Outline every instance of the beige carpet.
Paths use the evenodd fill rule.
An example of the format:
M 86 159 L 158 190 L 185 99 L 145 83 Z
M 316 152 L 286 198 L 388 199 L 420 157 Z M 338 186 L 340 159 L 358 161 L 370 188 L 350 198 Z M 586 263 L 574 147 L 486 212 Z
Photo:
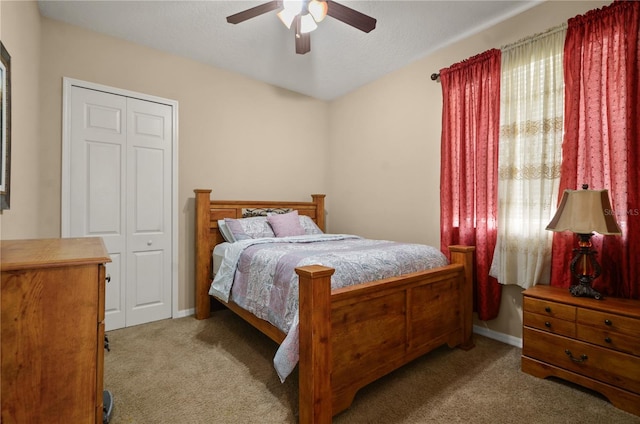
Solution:
M 157 322 L 109 332 L 111 351 L 105 353 L 105 388 L 112 391 L 115 401 L 111 424 L 140 423 L 297 423 L 297 373 L 290 376 L 284 384 L 279 381 L 271 362 L 277 346 L 228 310 L 217 311 L 209 320 L 198 321 L 191 317 Z M 595 424 L 640 423 L 640 418 L 615 408 L 597 394 L 558 380 L 542 380 L 520 372 L 520 349 L 475 335 L 476 348 L 468 352 L 442 347 L 361 390 L 350 409 L 334 417 L 334 423 L 465 423 L 469 424 L 532 423 Z

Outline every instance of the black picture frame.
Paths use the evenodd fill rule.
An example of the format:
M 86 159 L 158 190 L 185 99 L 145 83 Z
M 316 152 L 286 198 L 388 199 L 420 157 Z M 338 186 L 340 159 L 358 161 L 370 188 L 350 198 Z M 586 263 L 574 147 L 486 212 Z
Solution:
M 0 210 L 10 209 L 10 207 L 11 145 L 11 87 L 10 56 L 3 43 L 0 40 L 0 54 L 1 58 L 0 69 L 0 126 L 1 130 L 0 149 L 1 154 L 0 167 Z

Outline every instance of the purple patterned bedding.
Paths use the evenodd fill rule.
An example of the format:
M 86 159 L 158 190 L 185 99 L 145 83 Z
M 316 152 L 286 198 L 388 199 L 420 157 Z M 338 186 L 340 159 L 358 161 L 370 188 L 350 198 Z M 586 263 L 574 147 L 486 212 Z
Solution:
M 282 382 L 292 372 L 298 361 L 298 277 L 294 269 L 301 266 L 316 264 L 327 266 L 335 269 L 331 284 L 333 289 L 425 270 L 446 265 L 448 260 L 437 248 L 424 245 L 365 239 L 351 235 L 321 234 L 275 238 L 264 238 L 243 240 L 230 244 L 210 289 L 209 294 L 227 301 L 231 299 L 240 306 L 272 324 L 287 334 L 274 359 L 275 368 Z

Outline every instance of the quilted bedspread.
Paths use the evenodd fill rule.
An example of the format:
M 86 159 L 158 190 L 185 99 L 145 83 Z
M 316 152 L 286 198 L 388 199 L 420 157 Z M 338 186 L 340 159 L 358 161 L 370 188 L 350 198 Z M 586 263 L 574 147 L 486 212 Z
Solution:
M 425 270 L 446 265 L 448 260 L 438 249 L 425 245 L 366 239 L 354 235 L 336 234 L 322 234 L 274 238 L 262 238 L 237 241 L 229 246 L 208 293 L 226 301 L 231 300 L 260 318 L 269 322 L 287 334 L 274 359 L 274 366 L 282 382 L 292 372 L 298 361 L 298 278 L 294 268 L 314 264 L 327 266 L 335 269 L 331 284 L 333 289 Z

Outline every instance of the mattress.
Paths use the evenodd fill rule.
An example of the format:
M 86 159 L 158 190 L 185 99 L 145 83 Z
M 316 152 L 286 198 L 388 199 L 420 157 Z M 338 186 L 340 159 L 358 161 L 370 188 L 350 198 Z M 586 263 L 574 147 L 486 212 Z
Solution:
M 224 257 L 226 251 L 231 244 L 227 242 L 223 242 L 223 243 L 216 245 L 213 250 L 213 275 L 217 274 Z

